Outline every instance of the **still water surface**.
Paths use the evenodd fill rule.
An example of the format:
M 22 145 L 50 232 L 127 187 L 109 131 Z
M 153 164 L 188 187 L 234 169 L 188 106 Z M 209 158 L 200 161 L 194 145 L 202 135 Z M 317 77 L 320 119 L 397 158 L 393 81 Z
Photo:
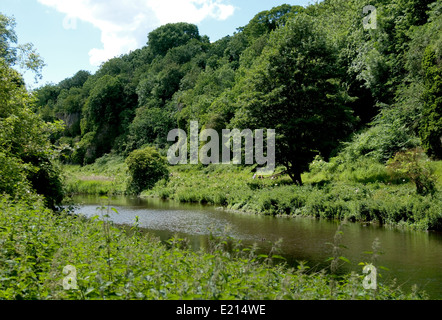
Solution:
M 208 238 L 211 232 L 215 235 L 221 235 L 228 225 L 228 235 L 241 241 L 246 246 L 252 246 L 255 242 L 264 253 L 269 251 L 273 243 L 282 238 L 282 255 L 291 263 L 298 261 L 307 261 L 309 266 L 318 270 L 326 268 L 330 264 L 325 262 L 332 254 L 330 245 L 340 223 L 306 218 L 279 218 L 227 212 L 210 206 L 184 204 L 156 199 L 142 199 L 131 197 L 113 197 L 109 200 L 104 200 L 94 196 L 77 196 L 73 199 L 79 206 L 77 212 L 89 217 L 102 214 L 97 208 L 104 204 L 116 209 L 118 214 L 109 209 L 110 219 L 117 224 L 133 226 L 138 215 L 140 227 L 166 241 L 176 234 L 188 238 L 193 249 L 198 249 L 207 246 Z M 371 262 L 371 257 L 363 252 L 372 251 L 373 240 L 379 239 L 382 253 L 376 265 L 386 267 L 389 271 L 380 270 L 382 277 L 379 282 L 397 279 L 397 283 L 402 285 L 405 290 L 409 291 L 412 285 L 416 284 L 428 293 L 432 299 L 442 299 L 442 233 L 406 231 L 375 226 L 350 223 L 342 227 L 343 235 L 340 242 L 348 248 L 342 250 L 341 254 L 352 262 L 343 266 L 341 271 L 354 271 L 362 274 L 362 267 L 357 265 L 361 262 Z

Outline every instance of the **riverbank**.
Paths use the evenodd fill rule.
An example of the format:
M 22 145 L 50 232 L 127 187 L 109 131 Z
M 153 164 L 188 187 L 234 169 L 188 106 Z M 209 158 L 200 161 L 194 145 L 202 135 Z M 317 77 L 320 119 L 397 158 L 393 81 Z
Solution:
M 153 189 L 144 191 L 140 197 L 156 197 L 178 201 L 184 203 L 194 203 L 209 204 L 225 208 L 232 211 L 277 216 L 305 216 L 317 218 L 343 220 L 366 223 L 375 223 L 416 230 L 442 230 L 442 195 L 439 191 L 432 195 L 423 196 L 416 193 L 416 188 L 413 183 L 406 179 L 390 179 L 384 167 L 379 165 L 362 166 L 350 172 L 345 172 L 336 177 L 330 177 L 321 172 L 303 174 L 304 186 L 293 185 L 289 177 L 283 175 L 273 179 L 254 179 L 252 169 L 235 166 L 211 166 L 207 167 L 199 166 L 178 166 L 170 168 L 171 174 L 168 180 L 159 181 Z M 123 158 L 104 157 L 92 165 L 84 167 L 66 166 L 65 171 L 67 176 L 66 183 L 68 192 L 86 194 L 125 194 L 127 180 Z M 436 188 L 442 191 L 442 162 L 433 162 L 436 178 L 438 178 Z
M 187 248 L 184 239 L 171 238 L 166 245 L 148 234 L 142 234 L 135 225 L 129 229 L 116 227 L 105 217 L 113 208 L 104 205 L 101 217 L 86 219 L 66 213 L 56 214 L 44 208 L 42 201 L 14 203 L 4 198 L 0 203 L 0 219 L 2 223 L 0 230 L 0 239 L 2 254 L 0 260 L 0 299 L 53 300 L 67 299 L 74 300 L 122 300 L 182 300 L 186 299 L 259 300 L 293 299 L 298 300 L 372 299 L 385 300 L 413 300 L 424 299 L 427 295 L 414 291 L 406 293 L 394 284 L 388 285 L 379 282 L 376 290 L 365 289 L 363 282 L 365 275 L 351 274 L 337 277 L 336 273 L 312 272 L 302 266 L 295 270 L 272 263 L 280 257 L 271 252 L 267 255 L 257 255 L 253 248 L 243 248 L 229 238 L 214 239 L 206 252 L 195 252 Z M 339 256 L 334 256 L 330 263 L 341 261 Z M 63 273 L 67 265 L 71 273 Z M 68 279 L 75 279 L 74 282 L 63 282 Z M 228 245 L 234 250 L 225 250 Z
M 305 186 L 299 186 L 293 185 L 288 177 L 281 177 L 274 179 L 254 180 L 250 169 L 233 168 L 225 168 L 218 166 L 197 169 L 176 166 L 168 182 L 160 182 L 154 189 L 144 192 L 141 196 L 155 196 L 167 199 L 177 200 L 181 202 L 205 203 L 225 207 L 229 210 L 276 216 L 280 215 L 291 216 L 305 216 L 326 219 L 346 220 L 354 222 L 377 223 L 419 230 L 442 230 L 442 214 L 439 210 L 442 206 L 442 199 L 439 193 L 434 196 L 421 196 L 415 193 L 415 188 L 411 183 L 395 184 L 384 182 L 365 183 L 356 181 L 314 181 L 317 177 L 308 174 L 304 175 Z

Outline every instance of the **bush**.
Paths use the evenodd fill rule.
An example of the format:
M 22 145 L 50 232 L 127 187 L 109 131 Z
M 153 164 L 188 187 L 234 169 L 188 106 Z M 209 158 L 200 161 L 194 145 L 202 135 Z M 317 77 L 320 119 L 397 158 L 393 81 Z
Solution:
M 416 186 L 417 193 L 421 195 L 434 194 L 436 191 L 436 182 L 431 168 L 429 164 L 429 160 L 425 155 L 422 149 L 416 148 L 404 152 L 400 152 L 395 155 L 395 157 L 388 162 L 388 168 L 392 176 L 396 178 L 405 177 L 412 181 Z
M 169 173 L 166 160 L 162 157 L 156 149 L 152 147 L 146 147 L 146 148 L 132 152 L 126 160 L 128 171 L 130 175 L 128 187 L 128 193 L 140 194 L 144 190 L 153 188 L 157 182 L 163 179 L 168 179 Z

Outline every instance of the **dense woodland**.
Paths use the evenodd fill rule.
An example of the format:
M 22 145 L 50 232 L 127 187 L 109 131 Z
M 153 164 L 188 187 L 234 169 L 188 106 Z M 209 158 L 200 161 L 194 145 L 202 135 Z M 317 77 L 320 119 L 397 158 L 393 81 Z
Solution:
M 353 158 L 369 156 L 385 162 L 397 152 L 421 146 L 430 157 L 442 158 L 441 143 L 440 91 L 441 1 L 397 1 L 373 1 L 377 11 L 377 29 L 363 29 L 365 1 L 325 1 L 307 8 L 284 5 L 262 12 L 234 34 L 211 43 L 207 36 L 200 35 L 197 26 L 184 23 L 165 25 L 150 33 L 145 47 L 104 63 L 95 75 L 82 71 L 58 84 L 47 85 L 33 92 L 37 99 L 35 109 L 45 121 L 64 120 L 67 129 L 59 136 L 53 136 L 53 142 L 66 146 L 64 162 L 89 164 L 108 153 L 127 154 L 146 145 L 152 145 L 163 149 L 168 146 L 167 133 L 174 128 L 187 129 L 190 121 L 198 120 L 201 127 L 219 130 L 226 128 L 273 128 L 277 130 L 277 160 L 295 176 L 307 170 L 316 154 L 327 160 L 347 143 L 346 148 Z

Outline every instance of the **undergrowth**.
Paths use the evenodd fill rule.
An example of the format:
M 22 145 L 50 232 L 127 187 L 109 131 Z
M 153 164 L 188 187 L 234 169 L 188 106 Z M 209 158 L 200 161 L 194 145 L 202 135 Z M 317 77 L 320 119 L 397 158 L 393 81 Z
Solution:
M 442 197 L 441 192 L 426 196 L 416 193 L 414 185 L 405 179 L 388 180 L 385 167 L 375 166 L 370 169 L 358 168 L 351 172 L 347 170 L 338 174 L 340 178 L 324 177 L 325 171 L 304 173 L 304 186 L 293 185 L 288 177 L 282 176 L 273 179 L 255 180 L 250 168 L 214 166 L 196 168 L 188 166 L 174 167 L 169 181 L 161 181 L 151 190 L 145 191 L 142 196 L 152 196 L 179 201 L 185 203 L 203 203 L 225 207 L 230 210 L 277 216 L 309 216 L 326 219 L 346 220 L 354 222 L 372 222 L 380 224 L 404 227 L 419 230 L 442 230 Z
M 267 255 L 257 255 L 254 248 L 245 248 L 231 238 L 212 239 L 212 244 L 206 252 L 195 252 L 187 248 L 184 239 L 173 238 L 165 244 L 148 234 L 141 233 L 136 224 L 131 229 L 115 227 L 106 217 L 111 209 L 105 202 L 95 218 L 87 219 L 64 212 L 56 214 L 44 208 L 41 201 L 34 201 L 30 204 L 14 203 L 4 198 L 0 203 L 0 293 L 0 299 L 16 300 L 20 299 L 33 300 L 69 299 L 74 300 L 129 299 L 133 300 L 144 299 L 154 300 L 201 299 L 207 300 L 218 299 L 253 300 L 276 299 L 397 299 L 425 299 L 425 295 L 414 290 L 410 293 L 403 292 L 399 287 L 380 283 L 375 295 L 363 287 L 363 276 L 355 273 L 334 278 L 324 271 L 309 273 L 303 263 L 296 268 L 289 268 L 285 265 L 272 263 L 279 257 L 274 249 Z M 75 287 L 63 287 L 63 280 L 68 276 L 62 272 L 68 265 L 76 271 Z M 329 288 L 333 281 L 333 291 Z

